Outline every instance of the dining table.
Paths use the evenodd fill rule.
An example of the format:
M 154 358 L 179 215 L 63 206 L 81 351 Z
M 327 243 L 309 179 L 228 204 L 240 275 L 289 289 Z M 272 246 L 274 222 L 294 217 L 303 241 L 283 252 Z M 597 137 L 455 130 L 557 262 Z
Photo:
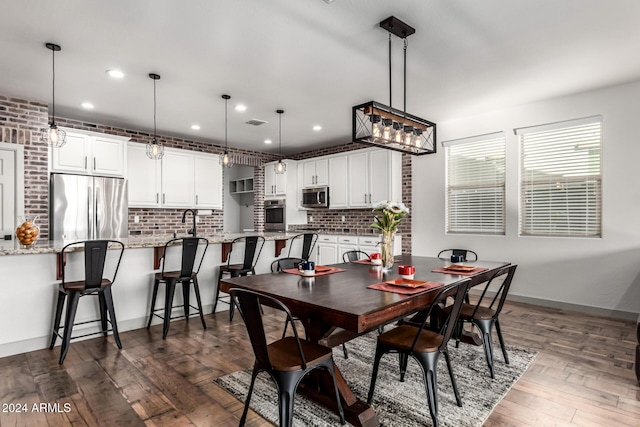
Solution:
M 487 282 L 496 272 L 511 263 L 479 260 L 462 264 L 459 270 L 442 270 L 447 267 L 452 267 L 450 261 L 437 258 L 404 254 L 395 258 L 395 265 L 390 269 L 384 269 L 366 260 L 332 265 L 329 273 L 316 266 L 316 274 L 312 276 L 299 275 L 292 271 L 222 279 L 219 285 L 221 290 L 228 293 L 232 288 L 248 289 L 269 295 L 285 304 L 294 316 L 301 320 L 308 340 L 332 347 L 339 345 L 352 339 L 427 308 L 441 287 L 470 279 L 472 287 Z M 347 420 L 355 426 L 379 426 L 375 410 L 356 396 L 336 365 L 336 380 Z M 337 405 L 330 393 L 323 393 L 322 387 L 332 390 L 332 379 L 320 369 L 315 375 L 312 386 L 301 384 L 301 391 L 313 399 L 337 412 Z M 388 282 L 399 281 L 405 282 L 398 273 L 397 265 L 415 265 L 414 282 L 431 282 L 420 291 L 411 288 L 388 286 Z M 369 286 L 381 288 L 386 290 L 373 289 Z M 360 379 L 368 382 L 369 378 Z

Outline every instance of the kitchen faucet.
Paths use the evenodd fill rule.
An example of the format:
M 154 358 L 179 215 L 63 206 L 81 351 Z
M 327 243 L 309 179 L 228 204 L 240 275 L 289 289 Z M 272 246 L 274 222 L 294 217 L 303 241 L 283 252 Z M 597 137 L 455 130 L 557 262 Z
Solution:
M 192 212 L 193 224 L 193 228 L 187 231 L 187 233 L 194 236 L 195 238 L 197 229 L 196 228 L 196 214 L 195 210 L 191 209 L 186 209 L 183 213 L 181 222 L 184 223 L 186 222 L 186 216 L 188 212 Z

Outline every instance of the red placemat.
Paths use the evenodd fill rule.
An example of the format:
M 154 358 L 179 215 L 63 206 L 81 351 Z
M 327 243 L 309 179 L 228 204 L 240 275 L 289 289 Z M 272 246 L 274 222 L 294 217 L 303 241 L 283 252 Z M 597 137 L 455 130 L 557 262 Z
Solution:
M 379 283 L 367 286 L 367 288 L 372 289 L 406 295 L 410 295 L 419 293 L 439 287 L 443 286 L 444 284 L 440 282 L 425 282 L 425 285 L 415 288 L 411 288 L 392 285 L 385 282 L 381 282 L 383 283 Z
M 373 264 L 370 260 L 364 259 L 360 260 L 352 261 L 350 262 L 355 263 L 369 265 L 381 266 L 383 264 Z M 400 260 L 395 258 L 394 263 L 396 263 L 400 262 Z
M 334 267 L 322 266 L 316 266 L 315 274 L 311 275 L 304 275 L 300 270 L 296 269 L 283 269 L 282 272 L 293 274 L 305 277 L 314 277 L 331 274 L 344 271 L 346 270 Z
M 448 274 L 466 276 L 473 275 L 487 270 L 489 269 L 481 267 L 477 267 L 472 270 L 464 271 L 459 271 L 442 268 L 432 270 L 432 272 Z

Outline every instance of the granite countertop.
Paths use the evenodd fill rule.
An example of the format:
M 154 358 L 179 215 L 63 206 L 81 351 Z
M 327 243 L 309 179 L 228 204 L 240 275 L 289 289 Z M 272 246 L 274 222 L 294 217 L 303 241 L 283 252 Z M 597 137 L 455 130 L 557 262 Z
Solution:
M 40 240 L 30 247 L 25 247 L 16 240 L 9 241 L 0 241 L 0 256 L 7 255 L 32 254 L 43 254 L 60 252 L 63 247 L 73 241 L 54 240 L 56 241 L 44 240 Z M 204 237 L 208 239 L 210 244 L 217 244 L 230 242 L 239 237 L 243 237 L 253 235 L 258 235 L 262 236 L 267 240 L 287 240 L 300 233 L 298 232 L 246 232 L 244 233 L 219 233 L 208 235 L 200 235 L 197 237 Z M 173 234 L 165 235 L 147 235 L 133 236 L 123 239 L 115 239 L 122 241 L 126 248 L 149 248 L 162 246 L 168 241 L 174 238 Z M 179 237 L 189 237 L 185 235 Z

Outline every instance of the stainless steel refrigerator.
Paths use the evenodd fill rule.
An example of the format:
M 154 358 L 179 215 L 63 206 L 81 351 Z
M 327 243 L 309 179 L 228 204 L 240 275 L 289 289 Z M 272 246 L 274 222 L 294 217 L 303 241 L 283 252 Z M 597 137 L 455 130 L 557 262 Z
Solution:
M 128 237 L 128 203 L 127 184 L 125 179 L 119 178 L 100 177 L 53 173 L 50 180 L 50 239 L 72 241 L 99 239 L 118 239 Z

